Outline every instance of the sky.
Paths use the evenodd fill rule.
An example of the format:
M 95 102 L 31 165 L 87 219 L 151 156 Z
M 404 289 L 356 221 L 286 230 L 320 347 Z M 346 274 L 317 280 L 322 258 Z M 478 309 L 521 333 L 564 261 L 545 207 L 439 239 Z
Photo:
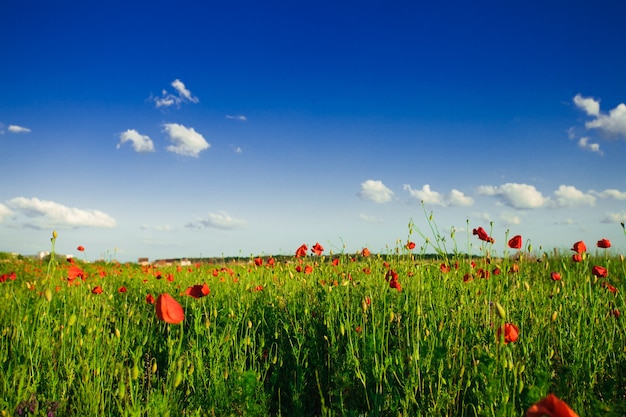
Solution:
M 626 1 L 435 2 L 381 1 L 342 2 L 244 1 L 164 2 L 37 2 L 26 0 L 0 3 L 0 250 L 28 255 L 50 250 L 51 231 L 57 230 L 56 251 L 91 260 L 117 260 L 293 254 L 300 245 L 319 242 L 328 253 L 354 253 L 367 246 L 372 252 L 390 253 L 410 239 L 420 248 L 434 225 L 450 248 L 456 243 L 460 251 L 475 251 L 481 244 L 470 232 L 481 225 L 495 238 L 494 253 L 504 253 L 507 237 L 519 234 L 536 251 L 567 250 L 580 239 L 594 252 L 597 239 L 611 239 L 613 254 L 626 252 L 626 236 L 619 222 L 626 221 L 626 63 L 623 28 Z

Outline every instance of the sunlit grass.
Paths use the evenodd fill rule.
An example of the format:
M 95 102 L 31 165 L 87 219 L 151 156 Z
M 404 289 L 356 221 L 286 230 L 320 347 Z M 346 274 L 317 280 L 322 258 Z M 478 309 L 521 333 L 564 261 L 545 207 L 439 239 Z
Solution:
M 419 232 L 423 245 L 412 250 L 403 241 L 387 254 L 364 256 L 360 254 L 305 255 L 270 264 L 253 257 L 229 263 L 206 263 L 185 267 L 143 267 L 132 264 L 68 262 L 61 263 L 8 259 L 0 263 L 0 311 L 0 411 L 2 415 L 115 416 L 341 415 L 438 416 L 518 416 L 551 392 L 564 400 L 581 416 L 626 415 L 626 330 L 623 292 L 626 269 L 622 256 L 581 254 L 581 262 L 573 262 L 571 255 L 534 253 L 529 244 L 516 251 L 501 245 L 501 256 L 495 256 L 495 245 L 468 236 L 468 245 L 480 246 L 478 251 L 459 252 L 454 236 L 444 239 L 431 221 L 431 238 Z M 161 322 L 146 297 L 169 293 L 184 309 L 184 320 L 178 325 Z M 188 287 L 207 283 L 211 293 L 197 298 L 184 294 Z M 518 335 L 499 334 L 506 322 L 520 331 Z M 595 264 L 608 269 L 607 277 L 592 275 Z M 71 266 L 85 272 L 69 280 Z M 429 248 L 435 248 L 438 257 L 425 256 Z M 558 272 L 561 280 L 553 280 L 551 273 Z M 505 335 L 518 337 L 506 344 Z M 409 240 L 416 227 L 409 224 Z M 397 276 L 398 288 L 389 284 Z

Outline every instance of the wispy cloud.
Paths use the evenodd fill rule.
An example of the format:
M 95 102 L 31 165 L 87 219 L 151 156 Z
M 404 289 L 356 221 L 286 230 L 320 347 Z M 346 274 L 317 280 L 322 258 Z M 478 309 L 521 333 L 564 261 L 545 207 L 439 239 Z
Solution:
M 42 200 L 35 198 L 16 197 L 10 200 L 6 203 L 8 208 L 14 211 L 16 221 L 21 221 L 23 226 L 39 229 L 52 228 L 72 228 L 83 227 L 112 228 L 116 227 L 116 220 L 102 211 L 90 209 L 82 209 L 66 206 L 52 201 Z
M 586 122 L 584 126 L 588 129 L 595 129 L 601 132 L 604 136 L 609 138 L 616 137 L 620 137 L 626 140 L 626 104 L 621 103 L 607 113 L 603 113 L 600 108 L 600 104 L 599 100 L 582 96 L 578 93 L 573 100 L 575 105 L 580 109 L 584 111 L 587 115 L 592 117 L 592 120 Z
M 178 79 L 176 79 L 170 84 L 175 89 L 177 94 L 173 94 L 164 89 L 160 97 L 150 97 L 154 101 L 157 108 L 165 107 L 169 107 L 175 104 L 178 108 L 182 103 L 188 102 L 193 103 L 198 103 L 199 99 L 193 95 L 186 87 L 184 83 Z
M 360 213 L 358 216 L 359 220 L 363 221 L 367 223 L 374 224 L 382 223 L 384 221 L 383 220 L 373 216 L 367 215 L 363 213 Z
M 9 217 L 13 215 L 13 212 L 5 205 L 1 203 L 0 204 L 0 221 L 1 223 L 4 219 Z
M 394 193 L 381 182 L 383 181 L 375 180 L 367 180 L 361 184 L 361 190 L 357 194 L 361 199 L 365 200 L 369 200 L 378 203 L 385 203 L 390 202 L 394 194 Z
M 480 195 L 497 197 L 503 204 L 516 209 L 535 209 L 543 206 L 550 200 L 545 197 L 532 185 L 515 183 L 506 183 L 498 186 L 484 185 L 477 188 L 476 194 Z
M 214 228 L 224 230 L 234 230 L 243 228 L 248 224 L 245 220 L 234 218 L 224 211 L 221 211 L 217 213 L 209 213 L 207 218 L 202 219 L 187 223 L 184 227 L 191 228 Z
M 154 152 L 154 146 L 153 142 L 150 137 L 145 135 L 141 135 L 137 130 L 133 129 L 128 129 L 120 135 L 120 141 L 117 146 L 118 150 L 125 142 L 131 142 L 134 150 L 141 153 L 148 152 Z
M 27 133 L 31 132 L 31 129 L 24 127 L 16 125 L 9 125 L 7 129 L 10 133 Z
M 173 230 L 174 229 L 170 226 L 166 224 L 162 225 L 150 225 L 142 224 L 140 227 L 141 230 L 155 231 L 162 232 L 169 232 Z
M 623 211 L 618 213 L 609 212 L 605 213 L 605 217 L 601 220 L 601 223 L 609 223 L 607 224 L 615 223 L 626 222 L 626 212 Z
M 201 151 L 209 148 L 210 144 L 206 141 L 202 135 L 197 132 L 192 128 L 188 128 L 182 125 L 174 123 L 170 123 L 168 124 L 164 124 L 164 129 L 173 145 L 168 146 L 166 149 L 170 152 L 185 156 L 197 157 Z
M 505 211 L 501 213 L 500 212 L 499 218 L 502 223 L 508 226 L 512 226 L 521 224 L 522 220 L 520 216 L 515 213 L 506 211 Z
M 615 189 L 605 189 L 605 190 L 599 192 L 592 190 L 588 192 L 600 198 L 606 199 L 604 198 L 612 198 L 618 200 L 626 200 L 626 192 Z
M 590 206 L 594 206 L 597 198 L 589 193 L 585 193 L 572 186 L 564 185 L 560 185 L 558 189 L 554 193 L 555 196 L 554 203 L 557 207 L 571 207 Z
M 247 117 L 244 115 L 225 115 L 226 119 L 228 119 L 240 121 L 247 121 Z
M 419 190 L 413 189 L 409 184 L 403 185 L 403 189 L 409 192 L 410 196 L 417 200 L 422 202 L 427 205 L 454 206 L 463 206 L 461 207 L 471 206 L 474 202 L 473 198 L 464 194 L 464 193 L 453 188 L 449 194 L 442 194 L 436 191 L 431 190 L 430 185 L 426 184 Z

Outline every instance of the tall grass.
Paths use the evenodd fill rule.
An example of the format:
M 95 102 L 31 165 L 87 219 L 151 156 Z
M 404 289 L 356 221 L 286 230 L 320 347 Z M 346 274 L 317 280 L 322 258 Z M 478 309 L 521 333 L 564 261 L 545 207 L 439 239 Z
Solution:
M 313 256 L 257 266 L 252 259 L 226 264 L 200 264 L 189 267 L 142 267 L 131 264 L 75 262 L 86 274 L 68 284 L 68 264 L 48 264 L 37 261 L 17 260 L 0 262 L 0 275 L 15 271 L 15 278 L 0 283 L 0 411 L 2 415 L 113 416 L 216 416 L 242 415 L 323 416 L 521 416 L 529 406 L 551 392 L 563 399 L 581 416 L 626 416 L 626 323 L 620 313 L 626 311 L 623 294 L 626 269 L 622 256 L 585 256 L 582 262 L 573 262 L 569 254 L 535 254 L 526 249 L 494 255 L 494 246 L 486 245 L 474 255 L 456 250 L 450 255 L 436 228 L 435 235 L 430 242 L 423 234 L 424 244 L 440 248 L 439 258 L 426 257 L 424 250 L 410 251 L 400 244 L 391 253 L 366 257 L 349 254 Z M 145 296 L 168 292 L 184 307 L 185 319 L 179 326 L 160 322 Z M 519 340 L 506 344 L 497 331 L 506 322 L 519 327 Z M 198 299 L 183 295 L 189 285 L 208 283 L 211 293 Z M 397 272 L 402 291 L 390 287 L 385 278 L 390 270 Z M 607 278 L 598 278 L 590 272 L 595 264 L 610 270 Z M 296 272 L 296 266 L 312 266 L 312 273 Z M 562 274 L 559 282 L 549 278 L 552 270 Z M 91 292 L 97 285 L 104 290 L 99 295 Z

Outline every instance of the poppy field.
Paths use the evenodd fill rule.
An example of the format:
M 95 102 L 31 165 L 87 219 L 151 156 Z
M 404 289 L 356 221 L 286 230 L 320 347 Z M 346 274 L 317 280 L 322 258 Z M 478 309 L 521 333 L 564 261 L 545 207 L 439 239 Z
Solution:
M 330 253 L 320 243 L 306 242 L 289 256 L 255 256 L 224 260 L 199 260 L 190 264 L 160 266 L 58 259 L 54 254 L 54 243 L 63 237 L 53 233 L 51 257 L 42 261 L 4 255 L 0 261 L 0 416 L 542 416 L 626 416 L 626 330 L 624 297 L 626 269 L 623 255 L 613 251 L 609 241 L 599 236 L 597 242 L 572 242 L 569 251 L 540 252 L 521 236 L 468 227 L 466 249 L 459 250 L 454 236 L 443 237 L 430 222 L 431 238 L 409 224 L 408 236 L 387 253 L 374 254 L 364 247 L 356 253 Z M 88 242 L 76 242 L 78 250 L 88 250 Z

